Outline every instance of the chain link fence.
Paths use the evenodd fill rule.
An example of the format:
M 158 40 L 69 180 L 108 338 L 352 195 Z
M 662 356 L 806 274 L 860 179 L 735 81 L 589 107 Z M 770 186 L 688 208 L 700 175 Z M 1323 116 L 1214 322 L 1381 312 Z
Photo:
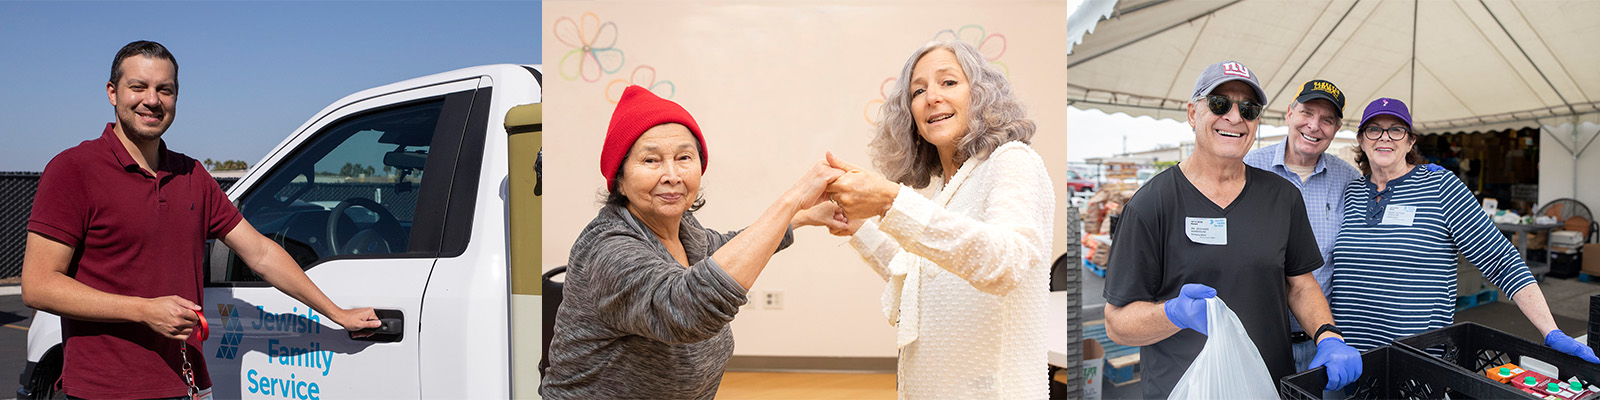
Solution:
M 27 232 L 26 226 L 37 187 L 40 174 L 27 172 L 0 172 L 0 280 L 10 279 L 20 276 Z
M 8 280 L 19 277 L 21 272 L 27 234 L 27 221 L 30 215 L 35 193 L 37 190 L 40 174 L 36 172 L 0 172 L 0 281 Z M 225 190 L 238 180 L 236 178 L 217 178 L 220 186 Z

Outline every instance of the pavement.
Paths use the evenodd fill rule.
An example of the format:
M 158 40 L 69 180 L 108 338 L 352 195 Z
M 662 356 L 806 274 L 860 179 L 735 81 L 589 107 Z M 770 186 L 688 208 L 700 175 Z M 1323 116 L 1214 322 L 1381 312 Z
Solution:
M 1600 293 L 1600 282 L 1581 282 L 1575 279 L 1547 278 L 1538 284 L 1546 299 L 1547 303 L 1559 329 L 1571 336 L 1582 336 L 1586 334 L 1589 309 L 1589 297 Z M 1497 301 L 1457 312 L 1456 322 L 1472 321 L 1510 333 L 1536 343 L 1543 344 L 1543 338 L 1522 313 L 1515 303 L 1502 293 L 1497 293 Z
M 20 376 L 26 362 L 27 354 L 26 348 L 28 329 L 35 311 L 23 305 L 18 286 L 0 286 L 0 399 L 8 399 L 14 397 L 16 389 L 20 388 Z

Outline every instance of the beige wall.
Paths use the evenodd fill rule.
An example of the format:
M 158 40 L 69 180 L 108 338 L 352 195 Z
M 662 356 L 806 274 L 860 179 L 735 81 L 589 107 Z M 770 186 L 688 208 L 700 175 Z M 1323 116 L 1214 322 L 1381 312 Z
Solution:
M 866 149 L 871 127 L 866 116 L 881 99 L 881 84 L 897 75 L 907 55 L 948 28 L 970 42 L 989 37 L 984 48 L 1009 70 L 1010 78 L 1040 128 L 1033 145 L 1049 165 L 1059 196 L 1065 200 L 1066 124 L 1065 2 L 1015 1 L 957 2 L 767 2 L 763 1 L 621 2 L 546 0 L 543 14 L 545 75 L 545 175 L 544 268 L 564 265 L 573 240 L 598 209 L 596 193 L 604 183 L 598 171 L 599 149 L 614 105 L 608 99 L 608 84 L 627 81 L 641 65 L 654 69 L 654 85 L 694 114 L 708 140 L 709 167 L 702 184 L 708 203 L 699 216 L 706 226 L 723 231 L 747 225 L 827 150 L 862 165 L 870 165 Z M 774 257 L 750 293 L 754 304 L 765 291 L 782 290 L 785 304 L 781 311 L 746 305 L 733 324 L 738 355 L 793 356 L 895 357 L 893 330 L 881 314 L 879 300 L 883 284 L 843 239 L 814 228 L 798 231 L 796 245 Z M 581 76 L 579 64 L 561 61 L 575 48 L 559 40 L 563 20 L 579 22 L 590 12 L 606 45 L 615 34 L 615 47 L 624 53 L 614 72 Z M 1059 202 L 1055 255 L 1066 251 L 1064 200 Z

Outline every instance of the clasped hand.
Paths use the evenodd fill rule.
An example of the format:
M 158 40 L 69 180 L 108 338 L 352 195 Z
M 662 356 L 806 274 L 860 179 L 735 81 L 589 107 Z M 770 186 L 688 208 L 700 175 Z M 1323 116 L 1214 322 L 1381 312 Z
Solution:
M 786 196 L 797 200 L 798 211 L 791 220 L 791 225 L 795 227 L 806 226 L 826 226 L 833 235 L 845 236 L 852 234 L 859 223 L 853 224 L 835 202 L 832 202 L 829 194 L 826 190 L 835 180 L 846 172 L 831 166 L 825 159 L 815 163 L 789 191 Z
M 806 209 L 797 214 L 794 220 L 796 226 L 813 225 L 827 226 L 831 234 L 838 236 L 851 236 L 860 228 L 866 219 L 886 214 L 899 190 L 899 185 L 877 174 L 844 161 L 828 153 L 796 187 L 803 197 L 811 200 L 812 192 L 817 196 L 814 203 L 802 203 Z M 820 192 L 813 192 L 816 188 L 811 185 L 819 182 L 825 183 Z
M 839 206 L 845 217 L 853 221 L 886 215 L 900 189 L 900 185 L 886 179 L 882 176 L 842 160 L 828 152 L 825 159 L 829 165 L 845 172 L 828 186 L 827 193 L 832 201 Z

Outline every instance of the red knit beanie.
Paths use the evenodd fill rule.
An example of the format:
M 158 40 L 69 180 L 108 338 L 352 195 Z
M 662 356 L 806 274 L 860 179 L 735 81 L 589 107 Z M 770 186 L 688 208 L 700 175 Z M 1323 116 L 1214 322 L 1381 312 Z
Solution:
M 635 141 L 646 131 L 656 126 L 668 123 L 678 123 L 688 128 L 698 142 L 702 169 L 703 174 L 708 164 L 708 152 L 705 141 L 695 120 L 684 108 L 674 102 L 660 98 L 648 90 L 636 85 L 632 85 L 626 88 L 611 118 L 602 150 L 600 166 L 602 176 L 606 179 L 608 191 L 615 187 L 614 175 L 624 160 Z

